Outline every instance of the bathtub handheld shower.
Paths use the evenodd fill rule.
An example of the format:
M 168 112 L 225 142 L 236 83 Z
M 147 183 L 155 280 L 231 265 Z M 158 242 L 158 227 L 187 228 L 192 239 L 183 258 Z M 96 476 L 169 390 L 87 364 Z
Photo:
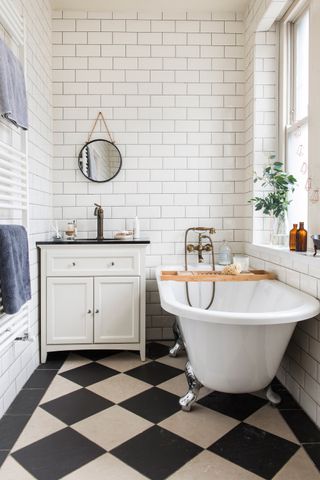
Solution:
M 212 262 L 212 270 L 215 270 L 214 252 L 214 248 L 212 240 L 210 236 L 215 233 L 215 228 L 211 227 L 190 227 L 185 232 L 184 250 L 185 254 L 185 271 L 188 271 L 188 253 L 198 252 L 198 262 L 202 264 L 204 260 L 203 258 L 202 251 L 211 252 Z M 184 350 L 184 343 L 180 328 L 177 319 L 173 326 L 173 331 L 175 340 L 175 344 L 169 351 L 169 355 L 172 357 L 176 357 L 180 351 Z M 188 234 L 192 231 L 198 233 L 198 244 L 190 243 L 188 245 Z M 208 310 L 211 306 L 213 302 L 215 294 L 215 283 L 212 281 L 212 293 L 210 301 L 205 310 Z M 186 293 L 186 298 L 189 306 L 192 307 L 190 298 L 188 281 L 185 283 Z M 205 238 L 209 242 L 204 245 L 202 242 Z
M 203 264 L 203 252 L 211 252 L 211 264 L 212 270 L 215 270 L 214 249 L 212 238 L 209 236 L 215 233 L 215 229 L 212 227 L 191 227 L 186 230 L 185 235 L 185 270 L 188 271 L 188 253 L 198 251 L 198 262 Z M 190 231 L 198 232 L 198 244 L 190 243 L 188 245 L 188 235 Z M 212 295 L 209 303 L 205 309 L 208 310 L 211 306 L 213 302 L 215 293 L 215 285 L 216 284 L 212 283 Z M 192 306 L 190 299 L 189 292 L 188 282 L 186 282 L 186 293 L 187 299 L 189 306 Z M 202 243 L 205 238 L 209 242 L 205 244 Z

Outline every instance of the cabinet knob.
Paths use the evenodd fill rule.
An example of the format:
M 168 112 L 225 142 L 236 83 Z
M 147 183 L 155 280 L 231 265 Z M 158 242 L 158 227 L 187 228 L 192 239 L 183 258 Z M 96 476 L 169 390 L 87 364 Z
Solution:
M 76 266 L 76 263 L 74 262 L 71 263 L 73 264 L 71 265 Z
M 92 313 L 91 309 L 89 309 L 87 313 L 90 314 Z
M 99 309 L 96 309 L 95 313 L 99 313 Z
M 110 265 L 113 266 L 116 264 L 113 262 L 111 262 Z

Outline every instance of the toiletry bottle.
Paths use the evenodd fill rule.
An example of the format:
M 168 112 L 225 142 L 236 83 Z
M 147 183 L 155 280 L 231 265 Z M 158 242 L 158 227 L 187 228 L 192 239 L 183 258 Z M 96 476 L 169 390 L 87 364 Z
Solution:
M 302 252 L 306 252 L 307 250 L 307 232 L 304 227 L 304 222 L 300 222 L 299 225 L 299 229 L 297 230 L 296 239 L 296 251 Z
M 226 240 L 223 240 L 223 244 L 220 246 L 218 254 L 219 264 L 223 265 L 227 265 L 232 264 L 233 260 L 233 257 L 232 252 L 230 247 L 227 243 Z
M 289 245 L 290 251 L 295 251 L 296 249 L 296 241 L 297 229 L 298 225 L 297 224 L 293 224 L 293 228 L 290 231 L 289 241 Z
M 140 223 L 138 218 L 136 215 L 134 222 L 133 233 L 133 237 L 137 239 L 138 238 L 140 238 Z

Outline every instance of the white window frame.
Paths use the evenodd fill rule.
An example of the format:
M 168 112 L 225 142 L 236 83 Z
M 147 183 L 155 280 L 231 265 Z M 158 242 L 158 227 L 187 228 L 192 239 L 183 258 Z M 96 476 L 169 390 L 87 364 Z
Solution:
M 310 0 L 295 0 L 280 22 L 280 41 L 279 64 L 279 136 L 278 140 L 279 154 L 279 159 L 283 164 L 286 171 L 287 167 L 287 153 L 288 135 L 309 123 L 309 115 L 296 121 L 295 116 L 295 88 L 294 83 L 295 79 L 294 70 L 294 58 L 295 52 L 292 44 L 294 35 L 294 23 L 308 8 L 310 12 Z

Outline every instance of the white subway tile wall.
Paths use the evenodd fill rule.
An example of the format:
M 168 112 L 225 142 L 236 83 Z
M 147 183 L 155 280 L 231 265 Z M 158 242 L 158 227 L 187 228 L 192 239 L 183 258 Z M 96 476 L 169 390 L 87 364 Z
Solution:
M 278 147 L 277 143 L 278 109 L 278 51 L 279 45 L 278 30 L 278 26 L 276 23 L 268 32 L 257 32 L 255 36 L 254 89 L 255 108 L 254 119 L 254 169 L 260 176 L 265 165 L 271 161 L 267 158 L 272 154 L 276 154 Z M 272 224 L 269 217 L 265 216 L 259 212 L 254 211 L 253 220 L 254 229 L 253 238 L 253 243 L 266 244 L 270 243 L 270 236 L 272 232 Z M 253 185 L 253 195 L 261 196 L 262 192 L 261 184 L 257 183 Z
M 282 382 L 312 419 L 320 428 L 320 315 L 318 317 L 299 323 L 294 333 L 279 371 L 278 376 Z M 277 273 L 279 280 L 320 299 L 320 258 L 315 258 L 310 254 L 306 256 L 302 254 L 283 252 L 269 248 L 246 244 L 246 251 L 250 256 L 250 262 L 253 267 L 266 269 Z
M 49 230 L 52 217 L 52 184 L 51 173 L 52 151 L 52 103 L 51 80 L 51 1 L 29 0 L 27 7 L 21 5 L 15 0 L 18 7 L 22 9 L 26 24 L 27 52 L 27 88 L 29 108 L 29 195 L 30 217 L 29 239 L 30 245 L 30 262 L 32 295 L 31 306 L 31 334 L 34 338 L 34 342 L 17 342 L 7 349 L 0 357 L 0 418 L 7 409 L 17 394 L 39 363 L 39 316 L 38 299 L 39 295 L 38 274 L 38 262 L 35 242 L 46 238 Z
M 81 12 L 81 16 L 65 11 L 55 11 L 53 20 L 54 42 L 53 48 L 54 114 L 55 150 L 54 155 L 54 214 L 62 227 L 72 218 L 78 219 L 79 235 L 94 237 L 96 233 L 96 222 L 93 216 L 93 203 L 100 202 L 105 208 L 105 235 L 110 236 L 118 229 L 131 228 L 134 216 L 139 215 L 143 235 L 151 239 L 147 257 L 147 336 L 153 339 L 172 338 L 172 318 L 161 309 L 154 279 L 154 268 L 161 264 L 183 263 L 183 241 L 185 229 L 189 226 L 205 225 L 217 227 L 216 241 L 229 240 L 234 251 L 242 251 L 243 229 L 246 222 L 242 191 L 244 154 L 243 145 L 244 70 L 243 57 L 243 20 L 236 14 L 217 15 L 213 14 L 199 15 L 182 13 L 177 16 L 164 14 L 153 15 L 137 14 L 120 15 L 113 12 L 106 18 L 98 12 Z M 112 182 L 102 184 L 90 183 L 77 169 L 77 156 L 100 109 L 104 113 L 109 127 L 123 156 L 123 169 Z M 99 122 L 95 137 L 105 135 L 103 125 Z
M 269 162 L 268 156 L 277 152 L 278 144 L 277 120 L 278 116 L 278 57 L 279 45 L 278 24 L 276 23 L 267 31 L 257 31 L 258 25 L 265 10 L 265 0 L 258 2 L 252 1 L 247 11 L 244 24 L 245 46 L 245 54 L 244 58 L 245 72 L 244 144 L 245 156 L 243 178 L 243 190 L 246 206 L 243 211 L 246 218 L 245 230 L 242 237 L 248 242 L 263 244 L 269 244 L 272 225 L 269 217 L 264 216 L 261 212 L 256 212 L 253 207 L 247 202 L 254 196 L 263 194 L 260 183 L 254 184 L 252 180 L 255 173 L 261 174 L 264 166 Z
M 269 154 L 277 151 L 278 90 L 277 85 L 279 62 L 279 47 L 278 24 L 274 24 L 269 31 L 256 32 L 257 27 L 265 11 L 265 0 L 252 1 L 248 9 L 245 22 L 245 136 L 245 172 L 244 189 L 246 200 L 252 198 L 253 194 L 260 193 L 258 186 L 253 189 L 252 178 L 255 171 L 261 173 L 263 165 L 267 163 Z M 300 323 L 290 343 L 278 374 L 280 379 L 311 418 L 320 426 L 320 319 L 316 318 Z M 270 220 L 257 212 L 254 212 L 252 207 L 244 207 L 248 221 L 244 235 L 246 240 L 245 250 L 250 256 L 251 265 L 258 268 L 265 268 L 276 272 L 280 280 L 320 299 L 319 260 L 295 254 L 289 254 L 251 244 L 252 240 L 257 244 L 268 244 L 272 227 Z

